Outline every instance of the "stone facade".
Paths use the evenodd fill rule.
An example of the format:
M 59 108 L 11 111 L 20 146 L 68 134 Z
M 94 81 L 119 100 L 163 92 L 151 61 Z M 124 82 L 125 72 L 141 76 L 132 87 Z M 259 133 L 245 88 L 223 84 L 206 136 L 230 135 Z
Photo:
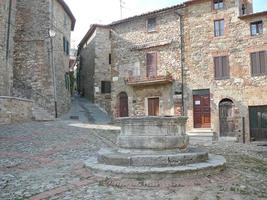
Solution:
M 54 1 L 17 1 L 17 25 L 15 41 L 15 50 L 14 54 L 15 58 L 14 65 L 14 87 L 17 92 L 24 95 L 28 98 L 33 99 L 39 105 L 54 115 L 55 109 L 54 102 L 57 101 L 57 110 L 59 115 L 60 115 L 68 110 L 70 103 L 70 94 L 65 84 L 65 76 L 69 69 L 69 55 L 64 51 L 63 38 L 64 37 L 66 41 L 70 41 L 70 33 L 72 24 L 71 19 L 66 13 L 61 4 L 57 1 L 53 0 Z M 55 37 L 51 38 L 49 36 L 49 30 L 51 29 L 56 31 Z M 53 78 L 53 70 L 55 73 L 55 84 Z M 56 88 L 54 93 L 54 84 Z
M 224 0 L 222 9 L 213 9 L 213 0 L 194 0 L 183 4 L 118 21 L 106 26 L 111 32 L 110 37 L 112 62 L 111 66 L 112 86 L 112 97 L 111 105 L 113 117 L 128 116 L 140 116 L 149 115 L 151 111 L 151 102 L 158 106 L 156 112 L 152 108 L 153 115 L 179 115 L 183 114 L 188 117 L 187 132 L 191 132 L 201 135 L 203 131 L 211 137 L 217 138 L 223 136 L 235 137 L 240 141 L 251 141 L 249 108 L 253 106 L 267 106 L 267 86 L 266 75 L 254 76 L 251 71 L 251 52 L 267 51 L 266 23 L 267 17 L 266 12 L 253 14 L 252 1 L 234 0 Z M 201 110 L 207 109 L 209 113 L 208 123 L 200 127 L 196 126 L 197 106 L 199 101 L 194 99 L 197 94 L 202 97 L 205 92 L 209 102 Z M 225 56 L 229 58 L 229 76 L 223 79 L 216 79 L 215 74 L 214 59 L 220 56 Z M 223 135 L 220 130 L 223 113 L 221 106 L 225 103 L 231 103 L 231 116 L 222 120 L 229 121 L 228 127 L 230 132 Z M 147 55 L 156 52 L 156 71 L 152 77 L 148 77 Z M 251 22 L 262 21 L 263 25 L 263 33 L 252 37 L 250 28 Z M 214 21 L 224 19 L 224 36 L 215 37 Z M 148 21 L 153 18 L 156 22 L 156 28 L 152 32 L 148 31 Z M 90 39 L 90 35 L 86 35 L 82 42 Z M 100 58 L 102 54 L 95 54 L 95 57 Z M 200 118 L 206 120 L 204 113 Z M 129 110 L 123 113 L 122 109 Z
M 16 0 L 4 0 L 0 1 L 0 56 L 0 95 L 10 96 L 11 90 L 13 83 L 12 77 L 13 75 L 13 52 L 14 44 L 13 37 L 14 39 L 16 20 L 15 22 L 16 10 Z
M 186 104 L 186 112 L 189 118 L 188 122 L 188 130 L 193 130 L 193 99 L 192 91 L 202 89 L 210 89 L 211 123 L 211 130 L 220 136 L 219 107 L 220 102 L 224 99 L 230 99 L 234 105 L 234 116 L 236 136 L 240 139 L 244 130 L 246 140 L 249 141 L 250 137 L 248 106 L 267 105 L 267 80 L 266 75 L 258 76 L 252 76 L 251 69 L 250 53 L 258 51 L 267 50 L 267 14 L 259 15 L 254 15 L 246 17 L 239 17 L 239 10 L 238 1 L 228 0 L 223 2 L 225 3 L 225 8 L 221 10 L 210 10 L 211 5 L 209 1 L 204 1 L 200 3 L 190 4 L 187 8 L 187 14 L 185 18 L 185 41 L 186 91 L 187 95 Z M 213 57 L 229 55 L 229 62 L 230 74 L 229 78 L 221 80 L 215 80 L 214 75 L 214 68 Z M 263 34 L 256 36 L 251 36 L 250 31 L 250 22 L 263 20 L 264 27 Z M 224 36 L 218 37 L 214 37 L 214 29 L 213 24 L 216 19 L 224 19 L 225 23 L 225 32 Z M 241 117 L 245 117 L 245 130 L 242 129 Z M 253 10 L 248 6 L 248 14 Z
M 70 94 L 68 84 L 69 60 L 70 32 L 74 29 L 75 19 L 70 10 L 63 0 L 34 1 L 28 0 L 23 0 L 11 1 L 5 0 L 0 3 L 4 5 L 0 9 L 4 16 L 1 20 L 1 32 L 3 26 L 3 36 L 1 33 L 1 46 L 3 43 L 0 54 L 2 63 L 0 68 L 2 77 L 0 80 L 0 95 L 10 95 L 33 100 L 34 102 L 34 108 L 38 110 L 37 114 L 43 111 L 46 116 L 50 115 L 52 119 L 55 115 L 55 102 L 57 102 L 57 112 L 59 116 L 64 113 L 69 109 L 70 103 Z M 50 37 L 49 30 L 55 30 L 55 37 Z M 41 115 L 36 117 L 41 120 Z M 9 5 L 13 6 L 10 11 Z M 8 54 L 4 53 L 8 50 Z M 10 28 L 7 27 L 10 23 Z
M 104 92 L 102 86 L 102 81 L 111 82 L 111 73 L 110 56 L 111 52 L 110 31 L 109 29 L 101 26 L 93 25 L 87 34 L 91 34 L 90 38 L 79 51 L 80 63 L 80 87 L 79 89 L 82 95 L 83 95 L 91 101 L 97 104 L 107 112 L 111 114 L 111 97 L 110 92 Z M 95 56 L 99 54 L 101 56 Z

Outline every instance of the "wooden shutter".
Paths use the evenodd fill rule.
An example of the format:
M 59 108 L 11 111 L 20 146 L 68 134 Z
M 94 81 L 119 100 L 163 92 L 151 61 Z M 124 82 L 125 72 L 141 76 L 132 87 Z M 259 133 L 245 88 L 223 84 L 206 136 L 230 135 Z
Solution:
M 260 74 L 266 74 L 267 73 L 266 62 L 266 51 L 262 51 L 260 52 L 259 53 L 259 62 L 260 66 L 258 67 L 260 67 L 259 72 L 260 70 Z
M 229 77 L 229 61 L 228 56 L 224 56 L 220 58 L 222 58 L 222 77 L 227 78 L 225 77 Z
M 157 53 L 147 53 L 147 57 L 146 55 L 147 61 L 147 77 L 149 77 L 156 76 L 157 72 Z
M 215 74 L 215 79 L 219 78 L 220 76 L 220 70 L 219 61 L 219 57 L 214 57 L 214 68 L 215 72 L 214 76 Z
M 257 57 L 257 53 L 251 53 L 251 69 L 252 75 L 257 75 L 258 73 L 258 67 L 257 64 L 258 66 L 257 62 L 258 64 L 257 59 L 258 61 Z

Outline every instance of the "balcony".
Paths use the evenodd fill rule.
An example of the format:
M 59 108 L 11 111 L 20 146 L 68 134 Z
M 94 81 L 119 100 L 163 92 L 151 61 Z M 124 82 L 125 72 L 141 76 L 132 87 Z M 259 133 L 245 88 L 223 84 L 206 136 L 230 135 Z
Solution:
M 173 81 L 173 79 L 171 75 L 164 75 L 166 76 L 161 76 L 143 77 L 139 76 L 135 77 L 129 77 L 127 80 L 127 85 L 135 87 L 142 86 L 158 85 L 167 84 L 171 84 Z

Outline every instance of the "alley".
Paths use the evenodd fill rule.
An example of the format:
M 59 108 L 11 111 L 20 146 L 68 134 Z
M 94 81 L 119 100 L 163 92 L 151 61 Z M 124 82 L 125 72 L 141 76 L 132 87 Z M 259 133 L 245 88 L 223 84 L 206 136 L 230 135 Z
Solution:
M 204 177 L 191 177 L 174 180 L 151 181 L 139 180 L 120 180 L 95 177 L 84 166 L 83 161 L 94 156 L 100 148 L 109 146 L 114 147 L 116 142 L 116 137 L 120 130 L 117 126 L 108 124 L 110 119 L 104 117 L 104 113 L 100 112 L 94 105 L 88 103 L 83 99 L 75 98 L 70 113 L 55 121 L 47 122 L 35 122 L 0 126 L 0 186 L 1 190 L 0 199 L 78 199 L 130 199 L 134 200 L 139 199 L 249 199 L 267 199 L 267 147 L 256 144 L 247 145 L 230 143 L 219 143 L 206 147 L 213 153 L 224 155 L 227 160 L 227 169 L 219 175 Z

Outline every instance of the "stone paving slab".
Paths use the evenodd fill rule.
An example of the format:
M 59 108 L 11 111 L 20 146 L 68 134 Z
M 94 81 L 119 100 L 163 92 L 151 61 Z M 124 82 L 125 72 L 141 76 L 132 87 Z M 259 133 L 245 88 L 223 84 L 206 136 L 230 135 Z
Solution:
M 30 123 L 0 126 L 0 199 L 7 200 L 40 199 L 55 199 L 74 200 L 78 199 L 120 200 L 129 199 L 133 200 L 156 199 L 180 199 L 191 200 L 223 199 L 246 200 L 267 199 L 267 147 L 254 144 L 247 145 L 232 143 L 219 143 L 207 147 L 211 153 L 224 156 L 227 160 L 226 169 L 223 173 L 214 176 L 208 175 L 198 178 L 193 177 L 173 179 L 151 180 L 140 179 L 138 180 L 114 178 L 98 178 L 93 175 L 91 171 L 85 168 L 84 161 L 91 157 L 95 157 L 100 148 L 105 148 L 114 147 L 119 128 L 110 125 L 92 124 L 76 120 L 62 119 L 51 122 L 34 122 Z

